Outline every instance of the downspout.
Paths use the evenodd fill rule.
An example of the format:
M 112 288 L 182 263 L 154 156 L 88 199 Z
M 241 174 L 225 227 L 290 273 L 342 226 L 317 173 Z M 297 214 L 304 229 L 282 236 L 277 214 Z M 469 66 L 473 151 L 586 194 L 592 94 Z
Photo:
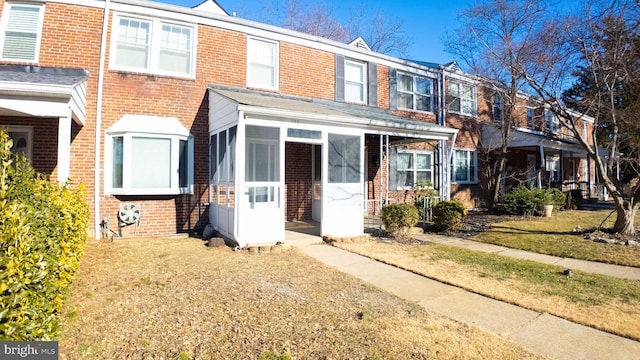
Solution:
M 385 137 L 381 134 L 379 136 L 379 166 L 382 170 L 383 165 L 384 167 L 383 160 L 385 163 L 390 160 L 383 157 L 384 151 L 384 142 L 383 138 Z M 384 189 L 383 186 L 383 180 L 382 171 L 380 171 L 379 192 L 379 204 L 378 211 L 381 211 L 383 204 L 383 197 L 382 197 Z M 382 230 L 382 224 L 380 221 L 379 226 L 379 230 Z M 385 186 L 388 188 L 388 181 Z M 375 214 L 375 210 L 374 208 L 373 214 Z
M 443 200 L 449 200 L 451 191 L 449 178 L 450 180 L 450 166 L 453 147 L 455 146 L 455 141 L 456 135 L 454 135 L 448 157 L 446 155 L 446 141 L 442 140 L 439 142 L 440 146 L 440 153 L 439 158 L 441 169 L 440 174 L 441 195 Z M 445 84 L 446 78 L 445 74 L 446 70 L 442 68 L 440 70 L 440 78 L 438 102 L 439 107 L 438 112 L 439 112 L 438 125 L 445 126 L 446 128 L 445 89 Z
M 95 142 L 94 187 L 94 224 L 95 238 L 99 239 L 101 235 L 100 228 L 101 221 L 100 210 L 100 200 L 101 162 L 101 133 L 102 111 L 102 104 L 104 77 L 104 72 L 106 52 L 106 46 L 108 26 L 109 16 L 110 0 L 105 0 L 100 54 L 98 78 L 98 87 L 97 92 Z

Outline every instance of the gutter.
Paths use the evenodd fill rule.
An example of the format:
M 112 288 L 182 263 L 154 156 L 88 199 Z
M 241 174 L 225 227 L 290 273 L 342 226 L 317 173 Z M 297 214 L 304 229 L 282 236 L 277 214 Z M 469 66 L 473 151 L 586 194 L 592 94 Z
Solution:
M 101 177 L 101 144 L 102 132 L 101 128 L 102 118 L 102 102 L 104 82 L 104 74 L 106 51 L 106 46 L 109 18 L 110 0 L 105 0 L 101 45 L 98 78 L 98 82 L 96 112 L 95 147 L 94 182 L 94 234 L 96 239 L 99 239 L 101 235 L 100 226 L 101 222 L 100 209 L 100 197 L 101 189 L 100 185 Z

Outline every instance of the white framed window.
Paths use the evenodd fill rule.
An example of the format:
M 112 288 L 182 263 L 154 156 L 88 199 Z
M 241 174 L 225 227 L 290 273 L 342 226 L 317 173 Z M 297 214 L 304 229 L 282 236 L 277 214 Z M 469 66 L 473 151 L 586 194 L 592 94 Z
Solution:
M 170 195 L 188 193 L 193 193 L 193 139 L 186 129 L 182 126 L 176 118 L 165 118 L 149 116 L 125 115 L 122 119 L 108 129 L 105 144 L 105 188 L 108 193 L 119 195 Z
M 114 18 L 112 38 L 110 65 L 111 69 L 192 78 L 194 77 L 195 47 L 196 29 L 193 25 L 178 24 L 157 19 L 152 19 L 122 15 L 116 15 Z
M 503 122 L 504 110 L 504 99 L 499 95 L 494 95 L 493 98 L 493 121 L 499 123 Z
M 527 128 L 533 130 L 538 130 L 536 129 L 535 118 L 535 110 L 532 108 L 527 107 L 526 111 L 527 121 Z
M 398 189 L 412 189 L 418 184 L 433 183 L 433 152 L 417 151 L 399 150 L 397 154 L 397 179 Z
M 349 135 L 335 134 L 329 133 L 328 138 L 328 182 L 333 184 L 338 183 L 360 183 L 361 168 L 360 149 L 361 139 L 359 136 Z
M 463 114 L 461 115 L 475 116 L 476 112 L 476 95 L 474 86 L 468 84 L 452 81 L 450 81 L 448 87 L 447 102 L 449 111 L 456 113 Z
M 451 171 L 452 176 L 451 181 L 455 183 L 477 183 L 477 151 L 474 149 L 454 149 L 452 160 Z
M 0 22 L 1 34 L 2 52 L 1 56 L 3 60 L 10 60 L 32 62 L 38 62 L 40 45 L 42 34 L 42 27 L 44 16 L 44 4 L 34 4 L 16 3 L 6 2 L 4 8 L 2 18 Z
M 432 80 L 424 77 L 416 76 L 403 73 L 398 73 L 397 86 L 398 94 L 398 108 L 428 112 L 433 112 L 432 89 Z
M 253 125 L 247 125 L 245 128 L 246 135 L 245 150 L 245 180 L 247 188 L 247 192 L 249 202 L 252 208 L 261 207 L 278 208 L 280 199 L 280 132 L 279 128 Z
M 250 87 L 273 90 L 278 90 L 279 84 L 279 46 L 277 42 L 254 38 L 249 38 L 247 45 L 247 85 Z
M 32 160 L 33 136 L 33 127 L 29 126 L 7 126 L 5 128 L 9 136 L 13 142 L 11 149 L 11 152 L 16 155 L 25 156 L 28 160 Z
M 560 130 L 560 124 L 557 116 L 550 110 L 549 109 L 545 109 L 545 127 L 547 131 L 553 134 L 558 134 Z
M 546 156 L 545 163 L 545 169 L 547 173 L 549 181 L 550 182 L 555 182 L 560 181 L 559 166 L 559 157 L 557 156 Z
M 344 78 L 345 84 L 344 88 L 345 90 L 345 102 L 360 103 L 366 103 L 367 97 L 367 69 L 365 63 L 349 60 L 345 60 L 344 64 L 345 80 Z

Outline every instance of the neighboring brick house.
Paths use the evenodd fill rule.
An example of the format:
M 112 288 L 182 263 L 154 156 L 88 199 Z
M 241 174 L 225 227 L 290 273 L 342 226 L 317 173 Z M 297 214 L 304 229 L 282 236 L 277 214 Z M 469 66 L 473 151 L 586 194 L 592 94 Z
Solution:
M 285 221 L 310 218 L 320 222 L 322 234 L 355 235 L 363 232 L 363 212 L 397 198 L 404 201 L 418 182 L 428 179 L 444 198 L 457 197 L 471 207 L 481 203 L 477 154 L 480 139 L 476 80 L 460 72 L 455 63 L 442 65 L 409 61 L 371 52 L 360 38 L 352 46 L 229 16 L 212 0 L 206 1 L 192 9 L 157 3 L 131 0 L 99 1 L 88 0 L 28 1 L 0 1 L 0 125 L 9 129 L 16 150 L 27 154 L 37 170 L 59 181 L 84 182 L 92 212 L 90 233 L 100 237 L 100 222 L 109 215 L 114 223 L 121 205 L 135 202 L 142 214 L 138 235 L 164 235 L 192 231 L 210 222 L 223 234 L 243 245 L 284 240 Z

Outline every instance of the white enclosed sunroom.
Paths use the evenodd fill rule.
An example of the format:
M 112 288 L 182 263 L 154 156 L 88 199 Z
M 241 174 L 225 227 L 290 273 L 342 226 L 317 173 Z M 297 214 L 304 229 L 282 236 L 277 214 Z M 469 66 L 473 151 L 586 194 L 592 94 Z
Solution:
M 287 220 L 287 203 L 295 202 L 295 178 L 308 183 L 308 216 L 320 224 L 320 235 L 331 235 L 339 237 L 358 236 L 364 233 L 365 181 L 365 134 L 372 134 L 451 142 L 458 130 L 427 123 L 403 119 L 381 109 L 353 105 L 349 112 L 350 105 L 323 100 L 317 100 L 227 87 L 209 86 L 209 128 L 210 172 L 209 221 L 220 234 L 236 242 L 241 247 L 271 244 L 285 240 L 285 224 Z M 385 116 L 371 116 L 375 111 L 384 112 Z

